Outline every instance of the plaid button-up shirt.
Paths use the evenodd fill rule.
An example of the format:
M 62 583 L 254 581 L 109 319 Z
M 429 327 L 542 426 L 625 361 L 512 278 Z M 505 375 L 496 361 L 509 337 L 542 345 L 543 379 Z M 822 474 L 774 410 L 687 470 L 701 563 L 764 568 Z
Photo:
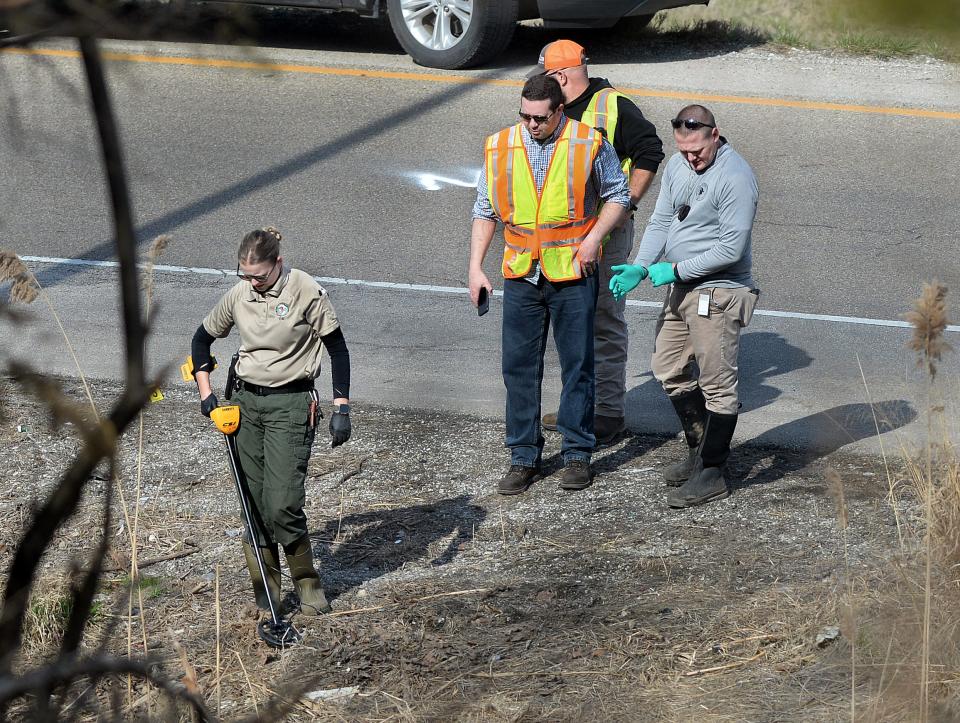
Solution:
M 584 209 L 596 208 L 600 199 L 607 203 L 615 203 L 629 209 L 631 204 L 629 188 L 616 151 L 605 138 L 593 164 L 591 175 L 586 187 Z M 521 135 L 532 170 L 538 193 L 542 191 L 546 176 L 557 142 L 567 123 L 567 119 L 564 115 L 553 134 L 542 143 L 531 136 L 525 125 L 521 128 Z M 488 197 L 486 163 L 482 167 L 477 186 L 477 195 L 473 210 L 473 217 L 494 221 L 499 221 Z M 539 262 L 536 262 L 525 278 L 535 283 L 539 277 Z

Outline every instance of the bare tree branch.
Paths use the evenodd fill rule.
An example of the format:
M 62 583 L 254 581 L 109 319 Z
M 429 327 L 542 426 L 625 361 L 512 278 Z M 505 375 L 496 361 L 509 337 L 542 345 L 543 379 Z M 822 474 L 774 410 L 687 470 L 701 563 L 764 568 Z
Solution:
M 137 415 L 147 401 L 149 389 L 145 380 L 144 359 L 145 325 L 141 314 L 139 276 L 136 264 L 136 242 L 119 138 L 96 40 L 80 37 L 80 46 L 86 69 L 91 100 L 98 127 L 114 222 L 119 270 L 126 357 L 125 389 L 107 420 L 85 430 L 85 445 L 22 537 L 9 571 L 0 618 L 0 675 L 8 672 L 22 640 L 24 618 L 37 567 L 56 531 L 75 511 L 84 488 L 94 468 L 102 459 L 113 455 L 117 438 Z
M 110 195 L 118 261 L 121 269 L 120 276 L 124 333 L 126 348 L 126 394 L 135 389 L 142 389 L 145 383 L 144 366 L 144 346 L 146 330 L 140 307 L 139 280 L 136 268 L 136 239 L 120 140 L 111 103 L 97 41 L 90 37 L 80 37 L 79 42 L 82 56 L 87 75 L 91 101 L 98 128 Z
M 74 592 L 70 616 L 63 637 L 60 650 L 63 655 L 74 655 L 79 646 L 90 615 L 93 601 L 103 569 L 103 565 L 110 543 L 109 531 L 111 527 L 111 507 L 114 482 L 116 478 L 116 464 L 113 460 L 104 493 L 103 536 L 94 554 L 93 559 L 81 583 Z
M 7 676 L 0 680 L 0 704 L 6 705 L 17 698 L 38 690 L 53 690 L 87 677 L 92 683 L 107 676 L 122 675 L 134 675 L 144 679 L 173 699 L 187 704 L 205 721 L 214 721 L 215 717 L 208 711 L 202 699 L 179 686 L 172 683 L 155 673 L 156 662 L 133 660 L 109 656 L 97 656 L 85 658 L 61 658 L 51 664 L 18 676 Z

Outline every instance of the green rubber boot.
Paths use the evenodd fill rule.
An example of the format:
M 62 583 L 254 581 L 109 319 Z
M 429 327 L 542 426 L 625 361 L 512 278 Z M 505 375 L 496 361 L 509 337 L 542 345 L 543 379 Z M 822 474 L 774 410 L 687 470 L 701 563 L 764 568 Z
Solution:
M 267 584 L 275 609 L 278 613 L 281 600 L 281 579 L 279 555 L 279 547 L 274 544 L 260 548 L 267 574 Z M 269 610 L 269 604 L 267 598 L 267 591 L 261 576 L 254 551 L 250 543 L 243 541 L 244 552 L 253 587 L 257 607 L 264 610 Z
M 300 601 L 302 615 L 313 616 L 332 611 L 320 583 L 319 575 L 314 566 L 312 548 L 308 536 L 303 536 L 291 544 L 284 547 L 289 568 Z

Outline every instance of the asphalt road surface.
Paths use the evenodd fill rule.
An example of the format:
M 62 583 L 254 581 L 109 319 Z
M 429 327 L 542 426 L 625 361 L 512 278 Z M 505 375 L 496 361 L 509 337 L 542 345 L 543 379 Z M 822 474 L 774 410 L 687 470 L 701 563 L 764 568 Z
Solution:
M 489 315 L 478 320 L 464 293 L 471 207 L 484 136 L 515 121 L 522 75 L 552 34 L 526 27 L 498 67 L 452 74 L 417 68 L 377 31 L 359 40 L 352 20 L 340 31 L 290 47 L 231 48 L 180 36 L 169 42 L 108 41 L 108 70 L 122 131 L 142 248 L 158 233 L 173 235 L 156 283 L 157 319 L 150 350 L 155 369 L 184 357 L 197 324 L 229 284 L 239 238 L 250 229 L 269 223 L 282 229 L 285 260 L 327 280 L 352 352 L 355 401 L 500 414 L 502 410 L 498 297 Z M 754 273 L 762 288 L 761 309 L 744 336 L 741 362 L 743 413 L 737 439 L 795 446 L 876 448 L 874 410 L 898 431 L 883 438 L 887 451 L 922 439 L 926 404 L 924 378 L 904 344 L 911 333 L 900 320 L 926 280 L 937 277 L 949 286 L 951 318 L 960 322 L 960 267 L 957 250 L 960 204 L 954 147 L 960 126 L 960 75 L 955 67 L 935 62 L 855 60 L 798 52 L 776 55 L 747 47 L 647 49 L 627 42 L 605 47 L 595 35 L 591 73 L 633 93 L 672 153 L 669 120 L 680 106 L 697 98 L 714 109 L 723 133 L 755 168 L 762 195 L 754 236 Z M 0 244 L 28 258 L 64 322 L 86 374 L 118 378 L 120 356 L 111 234 L 100 163 L 77 56 L 69 42 L 51 41 L 30 51 L 0 54 L 4 126 L 0 134 Z M 648 368 L 659 291 L 645 285 L 631 296 L 628 421 L 637 431 L 675 431 L 679 426 Z M 24 328 L 1 327 L 3 356 L 25 358 L 47 372 L 75 374 L 75 367 L 47 309 L 39 303 L 29 309 L 35 320 Z M 948 404 L 959 402 L 960 361 L 948 353 L 939 370 Z M 560 391 L 555 357 L 550 355 L 543 403 L 553 405 Z M 638 211 L 638 235 L 655 199 L 656 185 Z M 232 342 L 219 342 L 214 351 L 228 357 Z M 487 270 L 497 284 L 495 249 Z M 947 335 L 957 345 L 960 328 L 952 326 Z

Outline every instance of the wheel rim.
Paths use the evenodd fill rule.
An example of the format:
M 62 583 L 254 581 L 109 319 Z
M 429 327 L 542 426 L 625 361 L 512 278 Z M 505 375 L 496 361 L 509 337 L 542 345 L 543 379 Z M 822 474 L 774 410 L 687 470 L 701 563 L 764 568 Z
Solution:
M 473 0 L 402 0 L 400 5 L 404 22 L 408 30 L 415 40 L 426 48 L 433 50 L 447 50 L 457 45 L 464 37 L 470 25 L 473 14 Z

